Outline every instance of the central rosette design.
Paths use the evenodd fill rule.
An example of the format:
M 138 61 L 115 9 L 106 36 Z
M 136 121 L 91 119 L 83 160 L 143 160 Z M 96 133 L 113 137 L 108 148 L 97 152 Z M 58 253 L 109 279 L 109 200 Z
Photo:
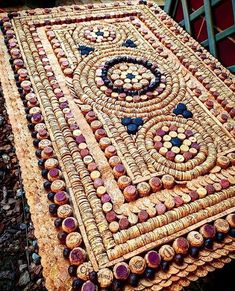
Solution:
M 168 126 L 163 126 L 156 130 L 154 140 L 154 147 L 161 155 L 165 156 L 168 160 L 173 161 L 177 163 L 181 163 L 186 162 L 190 160 L 197 155 L 200 149 L 200 144 L 198 143 L 193 130 L 182 128 L 184 127 L 178 127 L 175 125 Z
M 97 86 L 100 87 L 104 86 L 108 88 L 105 92 L 106 96 L 117 95 L 119 100 L 132 101 L 141 98 L 143 100 L 151 99 L 154 95 L 153 96 L 153 91 L 157 89 L 161 82 L 161 74 L 156 63 L 140 58 L 136 58 L 127 56 L 119 56 L 108 61 L 104 63 L 103 67 L 98 69 L 96 73 L 97 78 L 96 79 Z M 162 87 L 158 89 L 162 92 Z

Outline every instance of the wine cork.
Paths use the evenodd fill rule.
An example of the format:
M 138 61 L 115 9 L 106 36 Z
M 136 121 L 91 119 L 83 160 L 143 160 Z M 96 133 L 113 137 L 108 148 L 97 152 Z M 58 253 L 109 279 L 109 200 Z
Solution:
M 214 226 L 209 224 L 206 224 L 202 226 L 199 231 L 200 231 L 200 233 L 204 236 L 202 237 L 209 238 L 213 238 L 215 235 L 215 228 Z
M 50 169 L 47 176 L 48 180 L 52 182 L 52 181 L 56 181 L 55 180 L 60 178 L 62 174 L 60 170 L 56 168 L 51 168 L 53 169 Z
M 90 280 L 89 279 L 89 272 L 90 274 L 93 270 L 93 269 L 90 262 L 85 262 L 83 263 L 77 267 L 77 277 L 84 281 Z
M 207 194 L 207 190 L 204 188 L 201 187 L 197 189 L 197 192 L 199 196 L 199 198 L 204 198 Z
M 113 280 L 113 273 L 110 269 L 106 268 L 104 268 L 99 270 L 97 275 L 98 277 L 98 281 L 100 285 L 101 288 L 106 288 L 110 286 Z
M 69 256 L 69 260 L 72 266 L 73 265 L 78 266 L 84 262 L 86 258 L 86 254 L 85 249 L 84 251 L 81 247 L 77 247 L 77 248 L 72 249 Z
M 73 217 L 68 217 L 64 219 L 62 223 L 62 227 L 63 231 L 64 231 L 68 233 L 74 232 L 77 229 L 78 225 L 77 220 Z
M 82 241 L 82 236 L 77 232 L 71 232 L 67 235 L 66 240 L 66 246 L 71 249 L 76 248 L 74 247 L 79 247 L 81 245 Z
M 149 195 L 150 193 L 150 189 L 151 191 L 150 185 L 146 182 L 142 182 L 137 185 L 137 190 L 140 197 L 144 197 Z
M 160 255 L 155 251 L 149 251 L 145 256 L 145 260 L 148 266 L 148 267 L 153 268 L 155 269 L 156 267 L 157 269 L 160 264 L 161 260 L 161 259 Z
M 116 233 L 119 229 L 119 223 L 115 221 L 111 222 L 109 225 L 109 229 L 112 233 Z
M 228 168 L 228 167 L 230 163 L 230 159 L 228 157 L 224 156 L 218 156 L 217 159 L 217 165 L 224 169 Z
M 227 215 L 226 219 L 228 222 L 230 226 L 230 227 L 234 228 L 235 226 L 235 214 L 233 213 L 228 215 Z
M 68 202 L 69 199 L 67 193 L 64 191 L 60 191 L 56 193 L 54 197 L 54 202 L 59 205 L 62 205 Z
M 113 271 L 114 277 L 119 280 L 126 280 L 128 277 L 130 273 L 130 271 L 129 266 L 124 262 L 120 262 L 122 263 L 118 263 L 114 266 Z
M 109 159 L 109 163 L 111 167 L 115 167 L 116 165 L 121 164 L 121 159 L 117 156 L 113 156 Z
M 51 191 L 54 192 L 63 191 L 65 188 L 65 182 L 62 180 L 54 180 L 51 184 Z
M 127 229 L 128 228 L 130 223 L 129 224 L 129 220 L 125 217 L 124 217 L 120 219 L 119 222 L 119 228 L 120 230 Z
M 105 213 L 109 213 L 107 212 L 111 211 L 113 206 L 112 207 L 112 203 L 108 202 L 107 202 L 103 204 L 102 208 L 104 212 Z
M 175 252 L 173 248 L 169 245 L 163 245 L 159 250 L 159 254 L 163 260 L 167 261 L 171 261 L 174 257 L 175 256 Z
M 46 160 L 44 164 L 45 169 L 49 170 L 57 167 L 58 165 L 58 160 L 54 158 L 50 158 Z
M 134 185 L 130 185 L 126 187 L 123 192 L 125 198 L 127 202 L 134 201 L 137 197 L 137 190 L 135 186 Z
M 108 158 L 112 157 L 112 156 L 116 155 L 116 150 L 114 146 L 110 145 L 109 146 L 105 148 L 105 156 Z
M 230 153 L 226 156 L 228 157 L 230 161 L 233 166 L 235 165 L 235 153 Z
M 131 179 L 127 176 L 124 175 L 118 178 L 118 185 L 121 190 L 123 190 L 128 186 L 131 184 Z
M 72 208 L 69 204 L 66 204 L 59 206 L 57 210 L 57 214 L 59 218 L 65 218 L 71 216 L 73 212 Z
M 175 157 L 175 162 L 178 163 L 183 163 L 184 161 L 185 160 L 183 155 L 179 154 L 178 153 Z
M 138 214 L 138 216 L 139 222 L 143 222 L 147 221 L 147 220 L 149 217 L 148 212 L 145 210 L 141 210 Z
M 104 186 L 100 186 L 96 189 L 96 193 L 98 197 L 100 197 L 106 193 L 106 187 Z
M 47 159 L 52 157 L 54 153 L 53 148 L 49 146 L 47 147 L 46 147 L 42 150 L 41 155 L 43 159 Z
M 227 220 L 223 219 L 217 219 L 216 221 L 215 219 L 214 226 L 217 232 L 226 233 L 229 231 L 229 224 Z
M 155 192 L 159 191 L 162 187 L 162 183 L 161 179 L 157 177 L 154 177 L 149 180 L 149 184 L 152 189 L 153 192 Z
M 162 181 L 164 188 L 169 189 L 170 189 L 174 186 L 175 180 L 173 176 L 167 174 L 162 176 Z
M 99 141 L 100 146 L 102 150 L 104 150 L 109 146 L 111 145 L 111 140 L 107 137 L 102 137 Z
M 131 272 L 135 274 L 142 274 L 144 271 L 146 267 L 146 263 L 145 259 L 140 256 L 136 256 L 132 258 L 131 258 L 129 262 L 129 267 Z
M 125 168 L 123 164 L 117 164 L 113 169 L 113 173 L 115 177 L 115 178 L 119 179 L 118 178 L 125 174 L 126 170 L 125 172 Z
M 183 237 L 178 237 L 180 238 L 175 239 L 172 246 L 173 246 L 174 249 L 177 254 L 186 254 L 189 248 L 189 244 L 187 240 Z
M 204 242 L 203 237 L 199 232 L 195 231 L 191 231 L 187 236 L 187 239 L 190 245 L 195 247 L 199 247 L 202 246 L 203 242 Z

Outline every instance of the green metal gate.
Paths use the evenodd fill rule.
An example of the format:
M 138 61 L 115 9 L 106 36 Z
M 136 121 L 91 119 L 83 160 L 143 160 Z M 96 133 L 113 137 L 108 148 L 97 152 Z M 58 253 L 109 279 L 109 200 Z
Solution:
M 207 39 L 201 43 L 204 47 L 208 49 L 213 56 L 217 57 L 217 45 L 219 41 L 228 37 L 232 36 L 235 32 L 235 26 L 234 20 L 233 22 L 233 25 L 220 32 L 215 33 L 213 22 L 212 11 L 213 8 L 223 0 L 204 0 L 204 4 L 201 7 L 190 14 L 189 12 L 187 0 L 166 0 L 164 7 L 165 12 L 174 18 L 177 8 L 179 1 L 181 1 L 183 11 L 183 15 L 184 19 L 179 23 L 191 36 L 192 34 L 191 23 L 197 18 L 203 15 L 205 16 L 207 31 L 208 39 Z M 233 20 L 235 17 L 235 0 L 230 0 L 232 1 L 233 15 Z M 232 72 L 235 72 L 235 64 L 227 68 Z

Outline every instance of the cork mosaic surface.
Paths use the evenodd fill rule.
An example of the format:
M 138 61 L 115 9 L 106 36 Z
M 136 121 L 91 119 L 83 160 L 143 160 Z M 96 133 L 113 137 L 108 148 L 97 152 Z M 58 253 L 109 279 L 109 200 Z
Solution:
M 231 261 L 234 257 L 235 247 L 235 94 L 234 77 L 154 3 L 143 1 L 119 2 L 29 10 L 1 16 L 0 77 L 15 138 L 16 150 L 20 162 L 24 184 L 36 231 L 48 290 L 180 290 L 199 278 Z

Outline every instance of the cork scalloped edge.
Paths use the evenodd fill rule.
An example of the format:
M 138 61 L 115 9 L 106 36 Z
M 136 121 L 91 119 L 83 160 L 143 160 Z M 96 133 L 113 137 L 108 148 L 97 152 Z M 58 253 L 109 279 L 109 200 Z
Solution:
M 21 100 L 14 80 L 14 76 L 8 61 L 9 57 L 5 46 L 0 46 L 0 71 L 5 73 L 0 75 L 6 106 L 13 132 L 16 151 L 22 174 L 23 183 L 26 194 L 27 201 L 30 207 L 31 216 L 35 229 L 35 235 L 38 241 L 40 255 L 43 268 L 43 274 L 46 281 L 46 286 L 48 290 L 62 291 L 71 289 L 71 280 L 67 271 L 68 263 L 62 256 L 63 246 L 59 244 L 57 237 L 57 232 L 53 223 L 53 218 L 49 215 L 48 208 L 48 202 L 46 193 L 43 187 L 43 179 L 41 176 L 37 163 L 37 159 L 35 155 L 35 149 L 33 146 L 33 140 L 30 135 L 27 125 L 27 121 L 25 117 L 25 113 L 23 104 Z M 0 33 L 0 43 L 4 43 L 4 39 L 2 33 Z

